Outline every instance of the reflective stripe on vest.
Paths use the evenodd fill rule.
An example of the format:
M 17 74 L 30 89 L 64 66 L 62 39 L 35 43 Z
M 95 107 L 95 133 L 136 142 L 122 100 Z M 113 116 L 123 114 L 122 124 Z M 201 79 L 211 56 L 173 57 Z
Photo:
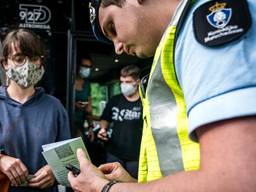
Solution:
M 185 7 L 188 2 L 185 0 L 180 5 L 173 20 L 164 35 L 156 52 L 149 78 L 145 99 L 142 96 L 144 124 L 140 155 L 139 174 L 139 182 L 149 181 L 181 171 L 197 170 L 199 167 L 200 156 L 199 152 L 199 144 L 191 141 L 188 136 L 188 120 L 186 114 L 186 106 L 184 100 L 184 96 L 176 77 L 174 65 L 174 47 L 176 27 L 180 17 Z

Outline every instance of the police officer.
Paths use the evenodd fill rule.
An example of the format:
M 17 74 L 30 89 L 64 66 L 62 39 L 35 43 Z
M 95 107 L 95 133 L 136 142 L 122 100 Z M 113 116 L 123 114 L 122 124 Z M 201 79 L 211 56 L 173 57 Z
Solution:
M 91 5 L 91 20 L 95 33 L 99 40 L 113 41 L 117 54 L 125 53 L 143 58 L 155 55 L 146 91 L 143 91 L 144 117 L 145 121 L 144 126 L 141 150 L 139 181 L 145 182 L 157 179 L 157 181 L 146 184 L 124 183 L 133 181 L 120 165 L 114 164 L 101 166 L 100 171 L 84 160 L 82 150 L 77 151 L 82 173 L 76 178 L 69 172 L 69 181 L 74 189 L 80 191 L 167 191 L 179 192 L 184 191 L 224 191 L 255 191 L 256 187 L 253 177 L 256 167 L 255 163 L 256 157 L 255 143 L 256 133 L 256 98 L 256 67 L 255 63 L 256 55 L 253 50 L 256 46 L 256 3 L 252 0 L 242 0 L 238 1 L 226 0 L 200 0 L 196 1 L 188 0 L 155 0 L 123 0 L 117 1 L 103 0 L 101 1 L 93 1 Z M 177 114 L 177 121 L 172 118 L 173 114 Z M 114 179 L 124 182 L 118 184 Z

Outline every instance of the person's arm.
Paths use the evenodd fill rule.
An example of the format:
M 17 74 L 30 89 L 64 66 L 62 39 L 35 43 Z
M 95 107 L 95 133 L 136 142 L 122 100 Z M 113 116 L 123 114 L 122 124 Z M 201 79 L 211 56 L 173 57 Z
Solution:
M 210 124 L 201 127 L 196 130 L 201 148 L 201 167 L 199 171 L 181 172 L 177 173 L 156 181 L 142 184 L 132 183 L 118 183 L 112 186 L 109 192 L 138 192 L 158 191 L 165 192 L 206 192 L 239 192 L 243 191 L 250 192 L 254 192 L 256 188 L 255 176 L 256 166 L 256 150 L 255 145 L 256 139 L 256 116 L 233 119 Z M 100 192 L 107 180 L 104 176 L 96 173 L 89 162 L 84 163 L 80 161 L 82 179 L 80 180 L 69 175 L 69 179 L 72 186 L 83 191 L 88 191 L 95 190 Z M 89 183 L 91 175 L 94 175 L 93 182 Z M 87 185 L 83 185 L 85 181 Z M 83 170 L 87 171 L 85 174 Z
M 85 107 L 86 115 L 86 117 L 85 117 L 88 123 L 88 128 L 93 128 L 93 122 L 92 107 L 92 100 L 90 96 L 88 99 L 88 102 Z
M 184 192 L 188 191 L 193 192 L 238 192 L 242 191 L 251 192 L 255 191 L 256 187 L 256 183 L 254 177 L 256 169 L 256 151 L 255 147 L 256 137 L 256 117 L 245 117 L 243 118 L 233 119 L 207 125 L 197 129 L 201 150 L 201 167 L 199 171 L 187 172 L 181 172 L 157 181 L 142 185 L 118 184 L 111 189 L 111 192 L 120 191 L 125 191 L 129 188 L 129 192 L 138 191 L 143 192 L 143 191 L 180 192 Z
M 113 100 L 114 102 L 113 98 L 111 98 L 104 109 L 100 118 L 100 131 L 98 133 L 97 137 L 102 140 L 105 141 L 109 140 L 108 139 L 107 131 L 109 127 L 109 125 L 112 121 L 112 114 Z
M 90 96 L 88 99 L 88 103 L 85 107 L 86 114 L 85 118 L 87 121 L 88 125 L 87 129 L 88 127 L 88 137 L 90 140 L 91 141 L 95 140 L 94 139 L 94 135 L 93 130 L 94 127 L 93 122 L 92 105 L 92 100 Z
M 108 139 L 107 130 L 109 126 L 109 122 L 105 120 L 100 120 L 100 127 L 101 127 L 98 133 L 97 137 L 102 140 L 105 141 L 109 140 Z

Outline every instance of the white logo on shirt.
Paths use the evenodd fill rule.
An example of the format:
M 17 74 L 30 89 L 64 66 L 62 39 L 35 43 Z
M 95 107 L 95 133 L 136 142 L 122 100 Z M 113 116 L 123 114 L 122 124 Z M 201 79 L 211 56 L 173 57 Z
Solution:
M 119 108 L 115 107 L 113 107 L 112 110 L 112 119 L 118 121 L 122 122 L 124 120 L 132 120 L 139 119 L 141 115 L 141 112 L 139 111 L 132 110 L 128 109 L 124 109 L 120 110 Z

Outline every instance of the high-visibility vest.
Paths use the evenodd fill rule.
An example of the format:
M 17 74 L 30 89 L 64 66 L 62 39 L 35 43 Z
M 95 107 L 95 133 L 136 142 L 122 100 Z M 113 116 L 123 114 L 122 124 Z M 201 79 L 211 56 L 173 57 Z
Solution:
M 191 0 L 183 0 L 179 6 L 173 19 L 165 33 L 156 51 L 151 71 L 149 77 L 147 88 L 145 95 L 142 94 L 143 90 L 140 90 L 143 107 L 143 117 L 144 123 L 139 162 L 139 175 L 138 182 L 144 182 L 153 180 L 178 172 L 183 171 L 198 170 L 200 161 L 200 151 L 199 144 L 189 139 L 188 134 L 188 119 L 186 113 L 186 106 L 183 93 L 176 76 L 174 64 L 174 52 L 175 40 L 178 24 L 183 21 L 182 16 L 191 4 Z

